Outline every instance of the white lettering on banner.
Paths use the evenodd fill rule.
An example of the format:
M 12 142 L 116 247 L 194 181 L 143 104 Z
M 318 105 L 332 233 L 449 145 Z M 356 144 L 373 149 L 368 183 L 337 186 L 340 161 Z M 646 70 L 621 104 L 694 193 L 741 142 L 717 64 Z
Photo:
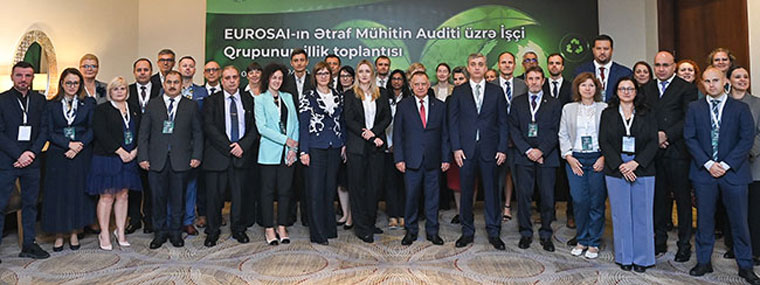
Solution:
M 276 40 L 299 39 L 309 39 L 311 34 L 306 30 L 292 30 L 289 28 L 273 28 L 225 28 L 223 32 L 225 40 Z

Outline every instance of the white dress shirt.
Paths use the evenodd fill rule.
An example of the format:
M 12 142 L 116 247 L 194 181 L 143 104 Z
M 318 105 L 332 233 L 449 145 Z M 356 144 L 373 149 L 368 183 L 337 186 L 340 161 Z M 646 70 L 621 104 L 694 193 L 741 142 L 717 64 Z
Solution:
M 611 60 L 607 62 L 607 63 L 603 65 L 599 64 L 595 59 L 593 62 L 595 69 L 595 75 L 597 78 L 602 84 L 602 90 L 606 89 L 607 83 L 609 78 L 610 70 L 612 65 L 612 61 Z M 604 67 L 604 80 L 602 80 L 602 76 L 600 72 L 600 67 Z
M 152 83 L 153 82 L 149 81 L 147 83 L 143 85 L 138 82 L 136 84 L 137 94 L 134 95 L 138 97 L 138 101 L 142 110 L 144 110 L 146 107 L 150 99 L 150 96 L 152 88 Z M 141 97 L 142 92 L 142 88 L 145 88 L 145 98 Z
M 372 99 L 372 95 L 370 94 L 365 94 L 365 96 L 362 102 L 363 107 L 364 111 L 365 122 L 365 126 L 367 129 L 371 129 L 374 127 L 374 123 L 376 112 L 376 102 Z
M 714 119 L 713 117 L 712 104 L 711 100 L 718 100 L 720 101 L 718 109 L 719 109 L 717 120 L 722 121 L 723 110 L 728 97 L 724 92 L 719 98 L 714 98 L 710 96 L 705 96 L 706 102 L 707 100 L 710 118 L 711 125 Z M 703 165 L 709 172 L 710 169 L 716 162 L 711 159 Z M 728 171 L 732 167 L 723 161 L 719 163 L 724 170 Z M 710 157 L 712 157 L 712 153 L 710 153 Z M 672 76 L 671 79 L 672 81 Z
M 596 119 L 596 101 L 591 105 L 586 105 L 580 104 L 577 110 L 578 110 L 576 119 L 575 140 L 573 144 L 573 152 L 586 153 L 590 153 L 599 151 L 598 136 L 597 130 L 595 125 Z M 583 150 L 582 136 L 591 136 L 591 150 Z
M 232 126 L 230 115 L 230 105 L 231 97 L 234 97 L 237 109 L 238 127 L 238 140 L 243 137 L 243 135 L 245 132 L 245 112 L 239 92 L 236 90 L 235 94 L 231 94 L 226 91 L 224 91 L 225 128 L 228 139 L 232 140 L 231 134 L 231 130 Z
M 554 98 L 558 98 L 564 79 L 564 78 L 560 76 L 559 79 L 557 79 L 547 78 L 549 82 L 548 83 L 550 96 L 552 96 Z M 556 83 L 557 85 L 556 90 L 557 94 L 553 94 L 554 82 L 558 82 Z
M 217 92 L 222 91 L 220 84 L 218 84 L 214 86 L 212 86 L 207 83 L 204 87 L 206 88 L 209 96 L 212 95 Z M 212 89 L 214 89 L 213 91 L 212 93 Z
M 162 96 L 167 112 L 167 116 L 169 120 L 173 121 L 176 117 L 177 108 L 179 104 L 179 101 L 183 98 L 180 94 L 172 99 L 174 99 L 171 112 L 169 111 L 169 107 L 172 102 L 169 101 L 173 98 L 168 96 L 164 93 Z

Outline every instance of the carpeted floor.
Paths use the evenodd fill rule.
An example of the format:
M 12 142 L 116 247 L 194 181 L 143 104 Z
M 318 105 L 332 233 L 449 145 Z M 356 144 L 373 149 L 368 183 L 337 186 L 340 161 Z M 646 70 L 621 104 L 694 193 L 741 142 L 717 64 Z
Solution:
M 203 246 L 204 235 L 188 237 L 184 248 L 174 248 L 168 243 L 158 250 L 147 249 L 152 236 L 139 232 L 128 236 L 132 247 L 119 249 L 114 242 L 115 249 L 110 252 L 99 250 L 95 236 L 89 236 L 82 240 L 82 248 L 77 251 L 68 250 L 68 243 L 63 252 L 52 253 L 52 236 L 39 237 L 43 248 L 51 252 L 51 259 L 37 260 L 16 257 L 19 251 L 15 234 L 6 237 L 0 247 L 0 284 L 295 284 L 593 284 L 744 284 L 738 276 L 735 261 L 722 258 L 725 248 L 721 240 L 717 241 L 713 259 L 714 273 L 698 278 L 689 277 L 688 271 L 696 262 L 695 255 L 686 263 L 673 262 L 675 248 L 674 232 L 670 232 L 669 253 L 657 259 L 657 265 L 643 274 L 622 271 L 613 261 L 611 227 L 608 219 L 601 255 L 596 261 L 571 256 L 565 242 L 574 235 L 574 230 L 565 228 L 564 203 L 558 203 L 558 221 L 554 223 L 556 252 L 549 253 L 542 250 L 536 237 L 530 249 L 522 250 L 517 247 L 518 236 L 516 219 L 503 224 L 502 239 L 508 244 L 505 251 L 494 250 L 486 240 L 481 206 L 476 211 L 476 238 L 474 244 L 459 250 L 453 246 L 460 233 L 460 227 L 449 223 L 455 212 L 451 210 L 440 212 L 440 234 L 446 243 L 442 246 L 435 246 L 425 240 L 423 226 L 418 241 L 407 247 L 400 245 L 404 230 L 387 230 L 385 215 L 379 215 L 377 225 L 385 230 L 384 234 L 376 235 L 374 244 L 364 244 L 350 232 L 339 228 L 339 238 L 330 241 L 330 246 L 310 244 L 307 229 L 299 224 L 290 228 L 290 236 L 293 241 L 290 245 L 269 246 L 264 243 L 263 228 L 255 227 L 247 230 L 252 242 L 242 245 L 230 237 L 228 228 L 223 233 L 217 246 L 209 249 Z

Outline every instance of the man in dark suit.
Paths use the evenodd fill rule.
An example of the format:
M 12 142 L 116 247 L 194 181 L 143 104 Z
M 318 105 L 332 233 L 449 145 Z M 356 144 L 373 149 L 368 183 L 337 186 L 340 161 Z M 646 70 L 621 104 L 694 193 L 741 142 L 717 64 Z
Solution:
M 753 271 L 753 264 L 747 218 L 748 184 L 752 182 L 748 157 L 754 141 L 755 128 L 750 110 L 747 105 L 728 96 L 723 88 L 727 82 L 724 73 L 713 67 L 708 67 L 704 72 L 702 77 L 704 89 L 707 94 L 706 98 L 690 104 L 685 119 L 683 135 L 692 160 L 689 176 L 694 185 L 698 211 L 698 224 L 696 240 L 697 265 L 688 272 L 693 276 L 700 276 L 712 272 L 711 259 L 714 242 L 714 217 L 716 205 L 720 195 L 725 206 L 733 234 L 736 261 L 739 268 L 739 276 L 751 284 L 760 284 L 760 280 Z
M 138 159 L 140 167 L 148 172 L 152 197 L 154 237 L 149 246 L 150 250 L 160 248 L 166 241 L 168 237 L 174 247 L 182 247 L 184 243 L 181 234 L 181 221 L 183 214 L 183 198 L 187 172 L 200 165 L 203 152 L 203 132 L 196 104 L 180 96 L 181 76 L 178 71 L 169 71 L 166 75 L 163 87 L 164 93 L 160 100 L 152 100 L 148 105 L 142 117 L 139 130 Z M 167 204 L 173 211 L 167 220 Z
M 134 191 L 129 195 L 128 210 L 129 222 L 125 230 L 125 234 L 130 234 L 142 227 L 143 221 L 145 224 L 144 233 L 153 233 L 151 209 L 151 194 L 147 171 L 140 169 L 140 176 L 143 186 L 143 192 Z M 139 106 L 142 114 L 144 113 L 149 101 L 159 96 L 160 87 L 153 85 L 151 80 L 152 68 L 151 62 L 146 58 L 140 58 L 133 63 L 133 72 L 136 82 L 129 86 L 129 94 L 131 94 L 127 100 L 131 106 Z
M 438 233 L 438 226 L 439 184 L 441 172 L 449 169 L 449 156 L 448 131 L 446 123 L 446 104 L 427 94 L 430 84 L 428 77 L 424 72 L 415 72 L 411 79 L 412 89 L 415 96 L 403 99 L 398 105 L 394 119 L 393 137 L 397 139 L 394 154 L 395 167 L 401 172 L 405 173 L 406 195 L 405 218 L 406 233 L 402 241 L 402 245 L 410 245 L 417 239 L 418 231 L 417 217 L 420 197 L 425 196 L 424 203 L 426 221 L 425 230 L 427 239 L 437 246 L 444 243 Z
M 157 64 L 159 71 L 151 77 L 151 81 L 153 85 L 162 88 L 163 83 L 168 72 L 172 70 L 176 62 L 176 56 L 174 52 L 170 49 L 162 49 L 158 54 Z
M 205 172 L 208 223 L 205 232 L 207 236 L 204 242 L 205 247 L 215 246 L 219 238 L 225 189 L 229 187 L 231 200 L 230 223 L 233 238 L 242 243 L 248 243 L 249 239 L 245 232 L 247 223 L 243 215 L 243 206 L 250 201 L 242 201 L 245 196 L 243 184 L 248 170 L 255 161 L 253 147 L 259 138 L 255 125 L 253 114 L 253 98 L 239 92 L 239 71 L 233 66 L 226 66 L 222 72 L 222 92 L 218 92 L 205 99 L 203 110 L 203 128 L 206 136 L 203 168 Z
M 506 161 L 508 133 L 506 102 L 502 89 L 493 84 L 485 82 L 486 60 L 482 54 L 471 54 L 468 58 L 468 64 L 467 68 L 470 75 L 469 83 L 455 87 L 449 100 L 448 107 L 448 119 L 451 148 L 454 153 L 454 160 L 461 169 L 460 175 L 461 185 L 461 199 L 460 214 L 462 226 L 462 235 L 456 242 L 456 247 L 463 247 L 473 242 L 475 229 L 473 222 L 473 190 L 477 169 L 481 174 L 481 181 L 484 191 L 485 217 L 489 242 L 498 250 L 505 250 L 505 245 L 500 238 L 501 222 L 499 207 L 500 203 L 500 195 L 496 188 L 496 167 Z
M 574 77 L 583 72 L 593 72 L 602 84 L 602 97 L 606 103 L 615 95 L 614 87 L 621 78 L 631 76 L 632 72 L 630 68 L 624 66 L 612 61 L 611 59 L 613 51 L 613 41 L 611 37 L 607 35 L 600 35 L 594 39 L 592 50 L 594 60 L 583 64 L 577 67 L 575 71 Z
M 330 86 L 333 88 L 338 89 L 339 81 L 339 73 L 341 66 L 341 62 L 340 58 L 336 55 L 335 54 L 331 54 L 326 56 L 324 61 L 327 63 L 330 68 L 332 76 L 333 76 L 332 80 L 332 84 Z
M 656 79 L 643 86 L 643 91 L 647 104 L 653 109 L 658 122 L 659 150 L 655 159 L 656 171 L 654 204 L 655 254 L 661 254 L 667 252 L 667 233 L 666 224 L 672 219 L 670 201 L 668 197 L 673 192 L 677 204 L 678 216 L 678 251 L 675 257 L 675 262 L 685 262 L 689 260 L 691 255 L 691 244 L 690 246 L 692 218 L 690 187 L 688 177 L 689 153 L 683 138 L 683 132 L 684 120 L 689 103 L 697 99 L 697 88 L 674 75 L 676 67 L 673 55 L 666 51 L 660 51 L 655 58 L 654 71 Z
M 37 259 L 49 258 L 49 254 L 36 243 L 35 225 L 37 213 L 36 204 L 40 187 L 40 163 L 38 158 L 47 140 L 47 113 L 45 109 L 46 100 L 44 96 L 31 90 L 34 73 L 33 65 L 22 61 L 13 65 L 11 77 L 14 85 L 11 89 L 0 94 L 0 211 L 6 208 L 11 192 L 15 191 L 16 179 L 20 181 L 22 201 L 22 221 L 24 236 L 22 250 L 19 256 Z M 2 232 L 5 220 L 4 215 L 0 220 L 0 232 Z
M 559 156 L 557 152 L 558 136 L 558 129 L 561 112 L 561 107 L 556 99 L 543 93 L 542 87 L 545 80 L 543 70 L 537 66 L 529 69 L 526 73 L 526 82 L 528 86 L 528 92 L 514 101 L 509 117 L 510 135 L 517 150 L 515 154 L 515 173 L 517 184 L 518 220 L 521 237 L 518 246 L 523 249 L 529 248 L 532 241 L 533 230 L 530 215 L 534 185 L 537 185 L 540 196 L 540 207 L 542 225 L 539 231 L 541 245 L 543 249 L 550 252 L 555 250 L 551 237 L 553 232 L 550 224 L 554 218 L 554 187 L 557 167 L 559 167 Z
M 290 58 L 290 64 L 292 68 L 288 75 L 283 78 L 282 90 L 291 94 L 294 102 L 294 106 L 299 106 L 300 99 L 305 91 L 314 89 L 312 80 L 307 68 L 309 62 L 307 54 L 302 48 L 297 48 L 292 51 Z M 288 224 L 292 225 L 297 219 L 298 204 L 300 204 L 301 218 L 301 222 L 304 226 L 308 226 L 308 212 L 306 209 L 306 184 L 304 167 L 298 159 L 295 166 L 293 186 L 289 214 Z

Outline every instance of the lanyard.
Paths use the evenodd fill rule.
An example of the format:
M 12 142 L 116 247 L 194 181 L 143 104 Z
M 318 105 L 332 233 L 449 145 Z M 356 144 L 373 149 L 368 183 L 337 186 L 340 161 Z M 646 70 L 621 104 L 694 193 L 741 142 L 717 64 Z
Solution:
M 528 97 L 530 109 L 532 119 L 532 123 L 536 121 L 536 115 L 541 104 L 542 98 L 542 96 L 534 95 L 530 95 L 530 93 Z M 533 96 L 536 96 L 536 105 L 535 110 L 532 105 L 533 104 L 530 104 L 532 100 L 533 99 L 529 98 Z
M 712 102 L 709 103 L 710 109 L 709 113 L 710 111 L 712 121 L 716 126 L 720 127 L 720 120 L 722 117 L 723 107 L 726 100 L 724 100 L 719 103 L 718 104 L 718 114 L 716 115 L 712 110 Z M 709 100 L 713 100 L 715 99 L 711 99 Z
M 181 100 L 181 96 L 177 96 L 174 98 L 170 98 L 175 100 L 172 102 L 168 103 L 173 106 L 170 112 L 167 108 L 167 116 L 169 121 L 173 121 L 177 110 L 178 109 L 179 101 Z
M 131 120 L 130 111 L 128 106 L 129 105 L 124 102 L 126 110 L 126 114 L 121 116 L 126 128 L 128 129 L 130 128 L 130 124 L 129 126 Z M 112 106 L 116 108 L 121 114 L 121 111 L 116 104 L 112 100 L 111 102 Z
M 63 108 L 63 112 L 64 116 L 67 121 L 68 125 L 71 126 L 76 116 L 76 114 L 78 106 L 78 101 L 76 96 L 72 99 L 71 103 L 66 99 L 65 98 L 61 100 Z
M 632 112 L 630 121 L 626 121 L 625 116 L 621 105 L 619 108 L 619 112 L 625 128 L 626 130 L 626 136 L 631 136 L 631 134 L 630 130 L 632 126 L 634 120 L 635 114 L 635 110 Z
M 29 94 L 27 94 L 26 99 L 26 104 L 23 104 L 21 100 L 17 98 L 19 104 L 22 111 L 22 124 L 25 125 L 27 124 L 28 118 L 28 114 L 27 110 L 29 103 Z

